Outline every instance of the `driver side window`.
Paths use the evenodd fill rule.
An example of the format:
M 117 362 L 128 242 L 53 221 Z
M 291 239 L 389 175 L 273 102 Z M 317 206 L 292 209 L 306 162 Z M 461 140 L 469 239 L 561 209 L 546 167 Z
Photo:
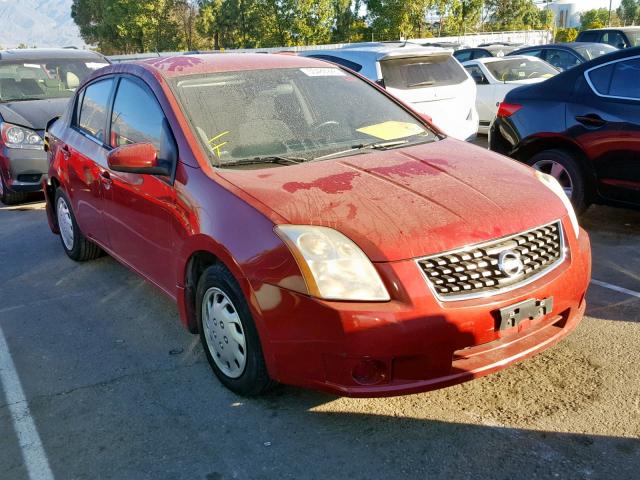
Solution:
M 105 138 L 105 131 L 107 120 L 108 104 L 113 82 L 113 78 L 108 79 L 95 82 L 86 87 L 83 94 L 79 98 L 81 99 L 77 107 L 77 119 L 76 126 L 85 133 L 102 143 L 106 143 Z

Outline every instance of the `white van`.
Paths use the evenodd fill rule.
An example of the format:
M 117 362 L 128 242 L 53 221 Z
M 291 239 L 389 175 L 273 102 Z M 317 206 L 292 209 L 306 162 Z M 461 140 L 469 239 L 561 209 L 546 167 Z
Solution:
M 431 117 L 435 125 L 449 135 L 462 140 L 470 140 L 476 137 L 478 126 L 478 115 L 476 109 L 476 84 L 452 54 L 451 50 L 435 47 L 423 47 L 401 42 L 389 43 L 372 43 L 354 44 L 340 48 L 301 51 L 297 54 L 329 61 L 347 67 L 382 85 L 392 94 L 409 105 L 415 110 Z

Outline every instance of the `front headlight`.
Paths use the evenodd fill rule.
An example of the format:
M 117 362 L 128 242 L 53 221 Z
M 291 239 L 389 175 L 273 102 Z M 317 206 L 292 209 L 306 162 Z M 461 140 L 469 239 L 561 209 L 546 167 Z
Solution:
M 558 181 L 552 176 L 536 170 L 535 173 L 536 177 L 550 189 L 554 193 L 558 196 L 563 203 L 566 209 L 570 219 L 576 238 L 578 238 L 580 230 L 578 220 L 573 207 L 569 198 Z
M 301 225 L 279 225 L 274 230 L 288 246 L 295 258 L 301 270 L 310 294 L 317 297 L 330 300 L 375 301 L 388 301 L 390 297 L 377 272 L 370 260 L 355 243 L 339 232 L 326 227 Z
M 7 148 L 32 149 L 39 150 L 43 149 L 43 139 L 33 130 L 23 127 L 4 122 L 0 122 L 0 134 L 2 141 Z

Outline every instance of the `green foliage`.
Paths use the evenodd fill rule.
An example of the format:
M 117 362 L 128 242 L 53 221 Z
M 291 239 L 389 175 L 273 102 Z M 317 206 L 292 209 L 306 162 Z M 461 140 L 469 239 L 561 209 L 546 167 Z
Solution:
M 609 17 L 609 11 L 605 8 L 601 8 L 599 9 L 593 9 L 582 13 L 580 18 L 581 22 L 581 29 L 583 30 L 587 29 L 602 28 L 608 25 Z M 619 25 L 619 19 L 615 12 L 611 12 L 611 25 Z
M 532 0 L 73 0 L 71 13 L 84 40 L 106 54 L 157 51 L 251 48 L 321 44 L 333 42 L 354 42 L 366 40 L 386 40 L 427 37 L 435 35 L 456 35 L 478 31 L 482 29 L 497 30 L 539 29 L 551 27 L 553 19 L 550 11 L 538 9 Z M 434 15 L 440 19 L 435 28 L 430 22 Z
M 627 25 L 633 25 L 640 20 L 640 1 L 636 0 L 622 0 L 620 5 L 617 11 L 618 16 L 622 24 Z
M 578 34 L 578 30 L 574 28 L 561 28 L 556 31 L 555 42 L 572 42 L 576 39 Z

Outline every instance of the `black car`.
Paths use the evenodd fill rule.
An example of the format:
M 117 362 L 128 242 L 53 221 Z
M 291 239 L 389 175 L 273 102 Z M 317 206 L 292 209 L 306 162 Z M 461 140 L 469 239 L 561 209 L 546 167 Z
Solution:
M 509 92 L 499 107 L 497 117 L 490 129 L 489 140 L 491 150 L 510 156 L 556 178 L 562 186 L 578 212 L 584 211 L 590 203 L 603 203 L 622 206 L 640 206 L 640 47 L 619 51 L 583 64 L 540 83 L 523 86 Z
M 576 42 L 592 42 L 605 43 L 620 49 L 629 48 L 640 46 L 640 26 L 620 27 L 596 29 L 585 30 L 579 33 Z
M 481 46 L 470 48 L 465 48 L 454 52 L 454 57 L 461 63 L 466 61 L 488 57 L 500 57 L 508 54 L 518 48 L 517 46 L 505 44 L 485 44 Z
M 594 59 L 606 54 L 617 51 L 618 49 L 609 45 L 600 43 L 583 43 L 573 42 L 571 43 L 563 43 L 532 46 L 518 49 L 511 52 L 507 55 L 525 55 L 534 56 L 546 61 L 561 71 L 567 70 L 583 63 Z
M 101 55 L 95 52 L 72 49 L 19 49 L 0 51 L 0 200 L 5 204 L 16 203 L 24 199 L 26 192 L 41 190 L 41 180 L 49 168 L 43 148 L 43 132 L 48 121 L 62 113 L 75 89 L 86 76 L 96 69 L 108 64 L 107 60 Z

